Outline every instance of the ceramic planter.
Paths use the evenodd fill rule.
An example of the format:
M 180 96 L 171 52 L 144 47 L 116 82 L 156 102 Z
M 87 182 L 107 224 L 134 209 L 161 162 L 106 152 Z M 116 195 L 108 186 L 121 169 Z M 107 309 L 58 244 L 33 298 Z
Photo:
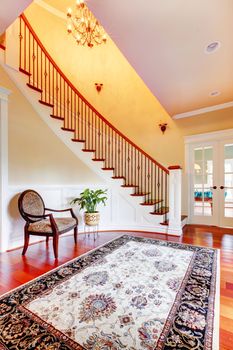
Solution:
M 84 218 L 85 220 L 85 224 L 89 226 L 97 226 L 99 224 L 100 218 L 100 213 L 98 212 L 89 213 L 85 212 Z

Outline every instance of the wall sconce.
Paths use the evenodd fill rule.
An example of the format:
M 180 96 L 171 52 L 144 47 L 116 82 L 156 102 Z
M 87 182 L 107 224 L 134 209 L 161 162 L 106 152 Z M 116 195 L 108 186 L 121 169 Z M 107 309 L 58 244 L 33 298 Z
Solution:
M 101 83 L 95 83 L 96 89 L 98 93 L 102 90 L 103 86 L 103 84 Z
M 162 132 L 164 134 L 167 128 L 167 123 L 161 123 L 163 124 L 159 124 L 160 129 Z

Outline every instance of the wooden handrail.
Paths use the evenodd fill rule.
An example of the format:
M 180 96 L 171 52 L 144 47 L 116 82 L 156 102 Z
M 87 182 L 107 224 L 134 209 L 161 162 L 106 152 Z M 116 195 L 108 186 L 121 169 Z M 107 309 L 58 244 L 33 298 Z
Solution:
M 66 82 L 68 85 L 82 100 L 100 119 L 112 129 L 119 135 L 140 152 L 149 159 L 167 174 L 169 174 L 169 170 L 162 165 L 142 149 L 139 147 L 120 131 L 113 125 L 94 108 L 87 100 L 77 89 L 64 74 L 43 45 L 32 27 L 28 20 L 24 14 L 20 16 L 27 26 L 31 34 L 32 34 L 38 45 L 44 53 L 45 55 Z
M 94 153 L 93 161 L 99 161 L 104 162 L 103 171 L 113 171 L 113 179 L 122 179 L 124 183 L 123 187 L 134 189 L 133 196 L 143 196 L 142 205 L 152 205 L 156 208 L 153 214 L 160 215 L 166 214 L 168 206 L 168 180 L 169 170 L 163 166 L 133 142 L 115 127 L 94 108 L 69 80 L 61 70 L 45 48 L 30 24 L 25 15 L 20 15 L 20 47 L 19 70 L 28 76 L 29 81 L 27 85 L 32 89 L 41 95 L 39 102 L 52 109 L 51 117 L 63 121 L 62 130 L 73 133 L 72 141 L 83 143 L 83 151 Z

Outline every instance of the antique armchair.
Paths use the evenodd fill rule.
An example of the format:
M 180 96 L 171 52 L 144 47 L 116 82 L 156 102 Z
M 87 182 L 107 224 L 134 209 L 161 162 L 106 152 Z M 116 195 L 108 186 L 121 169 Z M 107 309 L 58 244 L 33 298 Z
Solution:
M 58 245 L 59 235 L 74 229 L 74 237 L 75 245 L 77 242 L 78 224 L 78 220 L 71 208 L 62 210 L 58 210 L 50 209 L 45 207 L 44 202 L 42 198 L 36 191 L 32 190 L 27 190 L 20 194 L 19 198 L 18 203 L 19 212 L 26 222 L 24 229 L 24 247 L 21 255 L 25 255 L 28 247 L 30 235 L 38 236 L 42 236 L 46 237 L 46 242 L 48 242 L 50 236 L 53 238 L 53 243 L 54 255 L 57 260 L 58 256 Z M 71 215 L 70 217 L 54 217 L 51 212 L 67 212 L 69 211 Z

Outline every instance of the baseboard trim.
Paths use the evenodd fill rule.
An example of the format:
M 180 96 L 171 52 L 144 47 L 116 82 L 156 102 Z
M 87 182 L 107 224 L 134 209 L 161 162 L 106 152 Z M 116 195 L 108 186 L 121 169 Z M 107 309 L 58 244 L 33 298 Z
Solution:
M 156 235 L 175 236 L 180 236 L 178 233 L 177 235 L 173 232 L 174 233 L 167 233 L 167 230 L 160 229 L 159 226 L 157 231 L 153 230 L 151 230 L 147 227 L 144 229 L 132 229 L 134 228 L 126 229 L 102 229 L 98 231 L 98 233 L 111 232 L 117 232 L 128 233 L 126 232 L 133 233 L 133 232 L 140 233 L 153 233 Z M 23 248 L 23 240 L 17 241 L 16 241 L 12 244 L 12 248 L 6 250 L 6 252 L 9 252 Z M 41 238 L 37 240 L 30 243 L 29 242 L 29 246 L 33 245 L 38 243 L 45 242 L 46 238 L 42 239 Z M 72 236 L 73 232 L 68 232 L 59 237 L 62 239 L 63 237 Z M 78 235 L 84 235 L 89 233 L 87 232 L 83 231 L 79 231 Z M 91 236 L 92 232 L 90 232 Z M 52 239 L 51 236 L 50 239 Z

